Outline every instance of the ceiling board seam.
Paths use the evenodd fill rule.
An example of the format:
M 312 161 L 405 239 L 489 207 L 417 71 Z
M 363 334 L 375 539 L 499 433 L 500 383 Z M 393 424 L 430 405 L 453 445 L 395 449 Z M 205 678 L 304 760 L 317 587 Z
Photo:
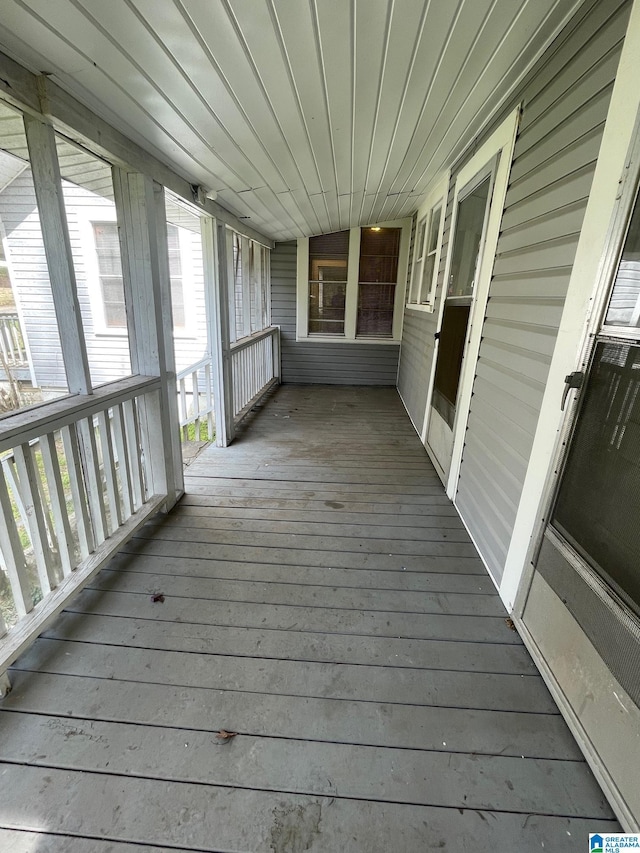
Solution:
M 290 59 L 287 51 L 281 26 L 274 4 L 273 0 L 267 0 L 270 16 L 274 24 L 274 28 L 276 33 L 282 56 L 285 61 L 287 72 L 292 90 L 295 94 L 296 103 L 301 120 L 305 130 L 305 133 L 315 168 L 319 186 L 324 190 L 317 160 L 316 153 L 313 146 L 309 129 L 303 109 L 299 91 L 296 84 Z M 330 216 L 326 199 L 323 191 L 322 195 L 328 222 L 330 222 Z M 322 226 L 319 221 L 319 225 L 322 231 Z
M 423 37 L 427 16 L 433 0 L 428 0 L 423 9 L 421 17 L 413 47 L 412 54 L 406 76 L 402 94 L 400 100 L 388 149 L 381 175 L 376 192 L 377 197 L 381 192 L 391 156 L 392 151 L 400 123 L 400 119 L 404 105 L 406 100 L 410 82 L 415 66 L 418 54 L 420 43 Z M 383 208 L 389 196 L 387 195 L 383 204 Z
M 508 100 L 513 97 L 518 88 L 539 59 L 562 30 L 568 21 L 566 16 L 546 41 L 544 47 L 540 49 L 520 74 L 509 84 L 505 88 L 505 93 L 497 101 L 495 107 L 481 125 L 474 132 L 474 137 L 479 136 L 491 121 L 500 111 Z M 453 119 L 442 137 L 441 141 L 428 163 L 414 183 L 418 184 L 429 169 L 449 132 L 453 123 Z M 505 73 L 494 87 L 484 103 L 490 102 L 496 93 L 503 87 L 504 81 L 509 78 L 509 71 Z M 480 112 L 478 109 L 473 117 L 468 121 L 462 133 L 456 135 L 461 139 L 466 138 L 467 133 L 477 119 Z M 538 26 L 536 34 L 553 14 L 558 5 L 557 2 Z M 488 64 L 476 82 L 474 90 L 488 69 Z M 499 45 L 505 40 L 515 23 L 515 18 L 512 26 L 505 34 Z M 463 103 L 468 101 L 474 91 L 473 88 Z M 581 0 L 572 6 L 574 13 Z M 456 157 L 461 156 L 464 152 L 464 147 L 460 150 Z
M 269 110 L 280 133 L 285 146 L 290 155 L 297 172 L 300 177 L 301 187 L 309 197 L 309 193 L 297 160 L 291 148 L 281 123 L 278 117 L 273 104 L 248 44 L 233 10 L 230 6 L 228 0 L 223 0 L 229 19 L 252 70 Z M 311 204 L 311 209 L 315 217 L 319 229 L 321 225 Z M 310 227 L 310 232 L 314 230 L 301 210 L 301 214 Z M 319 184 L 320 180 L 316 165 L 316 171 Z M 310 140 L 308 140 L 309 146 L 311 150 Z
M 438 120 L 449 103 L 455 89 L 468 64 L 482 34 L 488 25 L 488 21 L 497 4 L 497 0 L 492 0 L 491 5 L 467 52 L 466 56 L 449 88 L 438 113 L 432 121 L 430 131 L 424 141 L 416 160 L 420 159 L 435 131 Z M 416 186 L 429 167 L 423 169 L 419 180 L 411 181 L 412 170 L 399 191 L 404 192 L 407 184 L 412 183 Z M 519 17 L 524 7 L 522 5 L 507 29 L 507 33 L 511 31 L 514 23 Z M 447 132 L 467 102 L 468 97 L 458 109 L 456 115 L 447 128 Z M 474 90 L 486 72 L 489 62 L 485 65 L 474 86 Z M 507 35 L 504 35 L 499 44 L 503 42 Z
M 102 68 L 98 67 L 90 57 L 82 51 L 58 30 L 54 30 L 38 13 L 24 6 L 21 0 L 13 0 L 39 21 L 43 26 L 50 30 L 66 45 L 77 53 L 93 66 L 119 91 L 139 109 L 163 134 L 174 142 L 176 146 L 204 170 L 210 172 L 211 170 L 200 161 L 194 153 L 190 151 L 164 128 L 143 106 L 134 100 L 130 93 Z M 241 181 L 241 176 L 219 156 L 220 161 Z M 111 38 L 96 21 L 95 26 L 117 47 Z M 58 69 L 58 77 L 62 82 L 65 77 L 65 73 Z M 142 70 L 132 60 L 132 63 L 143 76 L 148 79 Z M 217 157 L 218 155 L 205 142 L 205 146 Z M 71 78 L 76 85 L 82 88 L 75 78 Z M 72 4 L 77 6 L 76 0 L 69 0 Z M 182 117 L 180 112 L 176 111 L 177 115 Z M 83 10 L 79 7 L 79 11 L 83 14 Z M 228 190 L 234 191 L 227 185 Z
M 460 17 L 464 0 L 458 0 L 455 14 L 449 27 L 446 36 L 439 53 L 437 62 L 432 73 L 431 79 L 421 108 L 415 123 L 414 128 L 406 148 L 405 153 L 398 167 L 398 172 L 401 170 L 407 160 L 408 153 L 412 143 L 416 137 L 419 125 L 426 110 L 427 103 L 445 55 L 448 46 L 451 40 L 457 23 Z
M 95 67 L 145 115 L 160 129 L 163 134 L 174 142 L 189 158 L 206 172 L 211 174 L 212 170 L 197 157 L 193 152 L 180 142 L 139 103 L 113 78 L 104 69 L 99 67 L 87 56 L 60 33 L 56 29 L 56 34 L 66 43 L 83 56 Z M 164 97 L 164 93 L 146 73 L 136 60 L 118 44 L 108 31 L 93 16 L 79 4 L 78 0 L 68 0 L 78 11 L 82 15 L 122 54 L 149 84 L 153 88 Z M 217 152 L 172 101 L 165 97 L 176 114 L 201 142 L 206 149 L 223 164 L 226 169 L 237 178 L 239 182 L 246 183 L 244 177 Z M 262 217 L 256 208 L 243 200 L 248 210 L 260 221 Z M 137 10 L 131 7 L 129 0 L 124 1 L 149 32 L 146 21 L 141 19 Z M 213 113 L 211 114 L 227 137 L 233 142 L 232 138 Z M 235 194 L 234 190 L 223 178 L 218 178 L 229 192 Z M 236 147 L 246 161 L 253 166 L 245 155 Z M 154 35 L 149 31 L 150 36 L 158 43 Z M 260 175 L 259 169 L 255 171 Z M 280 225 L 285 225 L 279 220 Z
M 356 93 L 356 15 L 355 0 L 351 0 L 350 12 L 351 32 L 351 97 L 352 101 L 351 120 L 351 156 L 350 161 L 351 179 L 349 209 L 349 226 L 354 222 L 354 200 L 355 190 L 354 186 L 355 162 L 355 130 L 356 124 L 355 120 L 356 104 L 355 91 Z
M 359 218 L 362 223 L 364 220 L 364 206 L 367 195 L 367 190 L 377 126 L 379 116 L 383 85 L 388 57 L 388 52 L 393 14 L 395 4 L 395 0 L 390 0 L 387 10 L 385 29 L 384 47 L 383 56 L 378 81 L 375 112 L 367 161 Z
M 231 85 L 199 31 L 194 21 L 181 0 L 173 0 L 176 7 L 199 44 L 203 52 L 207 56 L 239 112 L 252 132 L 254 138 L 281 179 L 284 185 L 288 187 L 288 183 L 279 167 L 264 144 L 246 111 L 235 94 Z M 188 83 L 207 108 L 214 114 L 207 100 L 197 91 L 195 86 L 187 76 L 183 74 Z M 295 198 L 291 196 L 292 201 L 303 220 L 309 224 L 303 212 L 296 202 Z M 278 199 L 283 210 L 296 228 L 298 224 Z M 276 125 L 286 146 L 286 141 L 282 129 L 276 119 Z M 293 157 L 292 158 L 297 172 L 300 178 L 301 184 L 304 184 L 300 171 Z M 229 18 L 229 9 L 227 1 L 223 0 L 223 5 Z M 229 20 L 235 30 L 235 16 L 233 21 Z M 263 179 L 267 183 L 260 171 L 256 169 Z M 279 194 L 275 193 L 276 199 Z
M 268 185 L 268 182 L 260 170 L 237 144 L 234 137 L 202 94 L 195 86 L 173 55 L 149 25 L 147 21 L 131 0 L 124 0 L 125 4 L 147 32 L 150 37 L 166 57 L 189 88 L 215 121 L 219 128 L 242 158 L 255 170 L 263 185 Z M 173 101 L 167 97 L 132 56 L 119 45 L 115 41 L 91 14 L 85 15 L 121 52 L 158 93 L 162 95 L 175 112 L 209 151 L 215 156 L 242 182 L 246 184 L 244 177 L 224 158 L 220 155 Z M 283 205 L 278 202 L 284 213 L 295 226 L 295 222 Z M 239 191 L 235 191 L 227 185 L 228 190 L 237 195 Z M 74 5 L 78 6 L 78 0 L 70 0 Z M 206 171 L 211 172 L 208 168 L 201 164 Z M 284 221 L 277 219 L 284 226 Z M 250 208 L 254 214 L 258 212 Z M 242 203 L 246 203 L 243 198 Z
M 314 34 L 314 39 L 318 56 L 324 103 L 328 123 L 331 154 L 334 176 L 334 180 L 338 218 L 338 228 L 341 228 L 339 203 L 338 201 L 339 191 L 337 175 L 337 166 L 335 150 L 335 144 L 329 102 L 323 50 L 318 18 L 317 0 L 310 0 L 310 5 L 312 12 L 312 19 Z

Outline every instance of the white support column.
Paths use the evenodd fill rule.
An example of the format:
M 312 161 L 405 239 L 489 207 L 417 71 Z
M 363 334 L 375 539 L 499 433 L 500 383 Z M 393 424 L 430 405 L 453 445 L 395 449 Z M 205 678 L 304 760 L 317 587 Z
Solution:
M 202 223 L 202 233 L 205 279 L 205 290 L 209 297 L 207 320 L 209 339 L 209 346 L 212 358 L 212 374 L 216 430 L 216 446 L 225 447 L 232 441 L 234 434 L 234 425 L 232 395 L 232 372 L 230 342 L 228 287 L 227 230 L 223 224 L 207 217 Z
M 29 115 L 24 115 L 24 123 L 40 219 L 43 240 L 69 391 L 73 394 L 91 394 L 91 382 L 80 309 L 77 294 L 76 283 L 54 134 L 52 127 Z
M 171 508 L 184 490 L 179 431 L 175 362 L 173 350 L 171 300 L 163 188 L 146 175 L 114 168 L 113 174 L 116 205 L 120 230 L 123 272 L 129 331 L 132 370 L 140 375 L 161 377 L 160 395 L 149 395 L 141 407 L 141 426 L 144 432 L 143 443 L 148 455 L 147 468 L 151 475 L 153 493 L 167 493 L 166 509 Z

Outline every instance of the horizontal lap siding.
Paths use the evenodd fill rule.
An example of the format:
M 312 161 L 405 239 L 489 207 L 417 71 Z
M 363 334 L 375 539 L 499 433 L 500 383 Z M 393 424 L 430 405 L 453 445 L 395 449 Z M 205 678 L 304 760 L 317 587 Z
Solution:
M 396 382 L 399 346 L 388 344 L 330 343 L 296 342 L 296 299 L 297 243 L 291 242 L 277 243 L 271 254 L 271 280 L 272 324 L 280 326 L 281 336 L 282 382 L 299 383 L 365 385 L 380 385 L 393 386 Z
M 23 312 L 26 333 L 38 386 L 46 388 L 66 388 L 66 379 L 31 172 L 27 170 L 0 193 L 0 216 L 7 238 L 16 295 Z M 90 289 L 94 288 L 99 292 L 100 284 L 93 274 L 89 258 L 95 251 L 93 245 L 87 245 L 87 236 L 80 223 L 87 217 L 83 210 L 92 209 L 91 221 L 110 221 L 113 217 L 113 203 L 69 182 L 62 181 L 79 303 L 93 383 L 100 384 L 130 374 L 128 338 L 124 333 L 99 333 L 94 320 Z M 192 234 L 191 270 L 183 270 L 186 286 L 191 286 L 193 292 L 185 297 L 185 307 L 188 313 L 188 334 L 178 333 L 175 340 L 176 356 L 179 370 L 198 361 L 207 353 L 207 338 L 203 275 L 202 245 L 199 234 Z M 105 208 L 102 217 L 98 208 Z
M 430 374 L 430 367 L 433 356 L 434 344 L 434 336 L 437 320 L 436 314 L 408 309 L 405 311 L 398 377 L 398 390 L 415 428 L 418 433 L 422 432 Z
M 523 114 L 515 151 L 483 331 L 483 338 L 477 367 L 456 502 L 462 516 L 496 580 L 501 578 L 521 493 L 563 306 L 599 148 L 630 6 L 627 2 L 596 3 L 532 76 L 522 93 Z
M 66 388 L 66 379 L 58 331 L 32 178 L 30 170 L 26 170 L 0 193 L 0 215 L 8 247 L 8 254 L 16 296 L 23 313 L 24 331 L 28 342 L 38 384 L 43 387 L 56 388 Z

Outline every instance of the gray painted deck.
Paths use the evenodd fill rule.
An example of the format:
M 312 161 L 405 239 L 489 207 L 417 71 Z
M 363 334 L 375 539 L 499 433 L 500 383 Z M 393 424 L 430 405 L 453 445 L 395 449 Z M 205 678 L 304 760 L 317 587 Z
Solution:
M 188 494 L 168 517 L 150 523 L 17 663 L 12 673 L 14 689 L 0 709 L 0 850 L 21 853 L 147 853 L 171 850 L 300 853 L 451 851 L 585 851 L 588 831 L 617 831 L 617 823 L 518 637 L 507 625 L 502 606 L 395 393 L 392 389 L 284 386 L 248 420 L 231 449 L 208 448 L 188 469 Z M 226 743 L 215 737 L 220 729 L 239 733 Z M 164 602 L 152 602 L 152 593 L 164 593 Z

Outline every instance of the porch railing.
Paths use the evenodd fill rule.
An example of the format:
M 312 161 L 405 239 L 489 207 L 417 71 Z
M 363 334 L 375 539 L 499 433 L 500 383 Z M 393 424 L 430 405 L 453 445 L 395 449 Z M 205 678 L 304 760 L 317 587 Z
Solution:
M 28 356 L 23 336 L 18 313 L 0 313 L 0 351 L 2 358 L 0 358 L 0 363 L 12 367 L 28 367 Z
M 212 378 L 212 356 L 207 356 L 177 374 L 179 424 L 182 443 L 190 439 L 190 426 L 193 431 L 193 440 L 200 441 L 202 424 L 206 424 L 206 439 L 212 442 L 215 437 L 215 426 Z
M 280 379 L 280 347 L 279 328 L 273 326 L 231 344 L 230 348 L 232 372 L 232 399 L 234 423 L 238 424 L 242 419 Z
M 62 609 L 73 594 L 79 590 L 165 501 L 167 494 L 154 494 L 152 461 L 155 440 L 149 414 L 158 403 L 160 380 L 137 376 L 104 386 L 90 395 L 57 400 L 38 408 L 16 413 L 0 424 L 0 551 L 3 559 L 0 574 L 0 680 L 6 669 Z

